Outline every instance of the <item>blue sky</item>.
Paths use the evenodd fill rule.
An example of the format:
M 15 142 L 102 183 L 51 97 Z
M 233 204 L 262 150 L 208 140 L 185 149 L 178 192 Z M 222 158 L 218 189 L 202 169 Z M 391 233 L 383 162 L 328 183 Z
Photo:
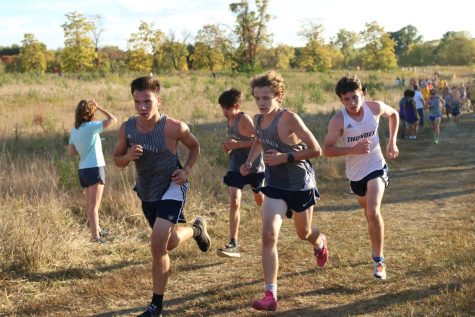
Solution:
M 152 22 L 166 34 L 173 32 L 176 39 L 181 40 L 186 32 L 192 36 L 205 24 L 220 24 L 232 27 L 236 21 L 229 8 L 229 4 L 237 1 L 229 0 L 101 0 L 11 0 L 0 2 L 0 46 L 21 45 L 24 33 L 32 33 L 51 50 L 64 45 L 64 35 L 61 25 L 66 22 L 65 13 L 76 11 L 86 15 L 102 15 L 105 30 L 100 45 L 116 45 L 125 50 L 130 34 L 136 32 L 141 21 Z M 273 35 L 274 45 L 283 43 L 295 46 L 302 46 L 305 42 L 297 33 L 306 21 L 315 21 L 325 26 L 324 36 L 328 40 L 342 28 L 358 32 L 365 28 L 365 23 L 376 21 L 388 31 L 396 31 L 409 24 L 415 25 L 425 40 L 439 39 L 446 31 L 468 31 L 471 36 L 475 36 L 475 24 L 474 11 L 469 8 L 467 0 L 455 0 L 445 1 L 443 6 L 440 1 L 406 0 L 387 1 L 381 0 L 359 0 L 358 6 L 354 6 L 355 1 L 350 2 L 343 0 L 270 0 L 269 13 L 274 17 L 269 24 L 269 28 Z M 253 4 L 253 0 L 248 1 Z

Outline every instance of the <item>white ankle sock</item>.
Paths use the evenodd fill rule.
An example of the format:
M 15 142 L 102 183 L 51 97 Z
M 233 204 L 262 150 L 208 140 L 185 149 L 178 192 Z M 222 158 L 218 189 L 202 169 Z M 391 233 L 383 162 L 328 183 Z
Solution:
M 324 246 L 324 244 L 323 239 L 320 239 L 320 243 L 314 248 L 317 250 L 321 250 Z
M 265 285 L 266 291 L 270 291 L 272 292 L 275 299 L 277 299 L 277 284 L 267 284 Z

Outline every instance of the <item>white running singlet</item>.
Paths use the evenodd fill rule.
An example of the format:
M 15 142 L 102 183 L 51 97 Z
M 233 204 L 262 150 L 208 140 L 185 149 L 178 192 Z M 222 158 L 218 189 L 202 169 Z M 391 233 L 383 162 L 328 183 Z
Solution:
M 345 107 L 340 108 L 344 119 L 342 140 L 344 147 L 350 147 L 354 146 L 363 139 L 367 139 L 371 141 L 370 152 L 366 154 L 351 154 L 346 156 L 346 176 L 351 181 L 359 181 L 372 172 L 384 168 L 385 162 L 380 146 L 378 132 L 379 120 L 379 116 L 375 116 L 364 101 L 362 107 L 363 113 L 363 118 L 360 122 L 356 121 L 349 116 Z

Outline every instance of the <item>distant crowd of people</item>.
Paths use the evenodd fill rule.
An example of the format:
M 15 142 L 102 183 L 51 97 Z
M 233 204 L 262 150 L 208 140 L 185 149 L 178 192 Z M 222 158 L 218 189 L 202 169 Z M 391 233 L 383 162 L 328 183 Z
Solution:
M 402 132 L 405 139 L 412 140 L 416 140 L 419 128 L 424 127 L 424 110 L 428 110 L 428 119 L 432 122 L 432 126 L 434 131 L 434 144 L 439 144 L 440 130 L 440 126 L 444 113 L 448 122 L 451 116 L 457 126 L 459 122 L 459 115 L 464 111 L 472 111 L 471 96 L 473 81 L 450 84 L 447 80 L 441 78 L 437 72 L 430 78 L 419 77 L 419 79 L 411 78 L 409 82 L 409 88 L 405 89 L 404 94 L 399 103 L 399 112 L 401 121 L 404 126 Z M 396 85 L 401 86 L 405 86 L 405 81 L 397 76 Z

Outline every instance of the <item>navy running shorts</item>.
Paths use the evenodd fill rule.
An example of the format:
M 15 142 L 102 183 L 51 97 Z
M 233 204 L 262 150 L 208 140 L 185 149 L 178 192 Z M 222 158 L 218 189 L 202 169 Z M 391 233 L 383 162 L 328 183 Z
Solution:
M 149 224 L 152 229 L 157 217 L 163 219 L 167 220 L 174 224 L 181 223 L 187 223 L 183 213 L 183 209 L 186 201 L 186 196 L 189 186 L 188 182 L 182 185 L 171 182 L 168 188 L 160 200 L 156 201 L 142 201 L 142 209 Z
M 98 183 L 105 184 L 105 169 L 104 165 L 99 167 L 87 168 L 78 170 L 78 174 L 81 188 L 85 188 L 94 185 Z
M 385 188 L 387 188 L 389 184 L 388 168 L 386 164 L 382 169 L 378 170 L 372 172 L 362 179 L 358 181 L 350 181 L 350 186 L 353 193 L 359 196 L 363 197 L 366 195 L 367 189 L 367 185 L 368 181 L 379 177 L 383 180 L 385 184 Z
M 187 223 L 183 213 L 183 209 L 185 202 L 176 200 L 161 200 L 159 201 L 148 202 L 144 201 L 142 203 L 142 209 L 145 216 L 151 228 L 153 228 L 153 226 L 157 217 L 163 219 L 167 220 L 174 224 L 181 223 Z
M 228 171 L 226 175 L 223 178 L 223 182 L 228 186 L 237 188 L 242 190 L 246 184 L 250 184 L 252 191 L 256 193 L 259 192 L 258 188 L 263 186 L 265 177 L 264 173 L 253 173 L 243 176 L 240 172 Z
M 281 189 L 269 186 L 259 188 L 260 191 L 267 197 L 284 200 L 287 205 L 287 208 L 292 210 L 296 212 L 302 212 L 306 210 L 312 206 L 316 204 L 320 197 L 317 187 L 308 190 L 300 191 L 293 191 Z

